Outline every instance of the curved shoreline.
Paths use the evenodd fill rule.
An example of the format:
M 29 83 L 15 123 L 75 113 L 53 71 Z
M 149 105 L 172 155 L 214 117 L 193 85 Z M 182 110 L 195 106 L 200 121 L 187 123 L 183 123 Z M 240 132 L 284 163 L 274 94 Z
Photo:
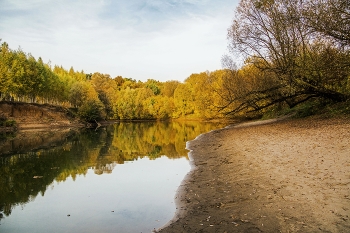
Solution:
M 186 190 L 185 187 L 189 180 L 191 176 L 191 174 L 196 168 L 192 154 L 192 150 L 191 149 L 188 153 L 189 163 L 191 168 L 190 170 L 185 176 L 177 190 L 174 198 L 174 202 L 176 207 L 176 210 L 174 216 L 170 221 L 160 228 L 156 230 L 152 231 L 154 232 L 158 232 L 168 227 L 176 222 L 181 218 L 185 217 L 187 213 L 186 203 L 183 198 L 184 198 L 183 194 L 184 194 Z M 188 149 L 188 143 L 190 142 L 186 142 L 186 149 Z M 193 140 L 195 140 L 200 136 L 204 134 L 202 134 L 197 137 Z
M 279 122 L 264 122 L 236 125 L 217 130 L 201 135 L 187 144 L 192 158 L 191 171 L 186 175 L 177 192 L 175 199 L 177 208 L 176 215 L 168 224 L 162 227 L 158 232 L 326 232 L 342 232 L 350 230 L 350 203 L 349 199 L 350 187 L 350 157 L 350 121 L 346 119 L 305 119 L 301 120 L 286 120 Z

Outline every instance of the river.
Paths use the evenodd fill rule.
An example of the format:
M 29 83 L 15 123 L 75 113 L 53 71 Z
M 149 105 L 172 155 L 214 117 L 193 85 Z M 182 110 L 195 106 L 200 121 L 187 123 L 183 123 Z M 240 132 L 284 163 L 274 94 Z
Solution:
M 183 122 L 153 122 L 131 123 L 124 122 L 104 127 L 78 130 L 66 129 L 25 131 L 14 134 L 4 133 L 0 135 L 0 232 L 16 233 L 29 232 L 94 232 L 149 232 L 164 225 L 173 217 L 176 210 L 174 199 L 176 191 L 184 177 L 190 171 L 190 167 L 187 155 L 186 142 L 205 132 L 224 126 L 217 123 Z

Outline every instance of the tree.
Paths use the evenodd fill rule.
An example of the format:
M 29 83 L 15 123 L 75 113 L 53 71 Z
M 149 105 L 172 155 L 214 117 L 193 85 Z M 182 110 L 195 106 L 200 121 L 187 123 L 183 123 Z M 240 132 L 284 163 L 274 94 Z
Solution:
M 136 103 L 137 91 L 134 89 L 127 88 L 124 90 L 119 91 L 117 96 L 117 100 L 114 104 L 114 108 L 117 115 L 117 118 L 122 119 L 136 119 L 138 118 L 137 114 L 138 104 Z
M 161 94 L 164 96 L 170 97 L 174 97 L 174 93 L 177 87 L 180 83 L 179 81 L 175 81 L 171 80 L 172 81 L 167 81 L 164 83 L 163 84 L 163 88 L 161 90 Z
M 217 93 L 221 93 L 222 89 L 222 76 L 222 71 L 217 71 L 211 72 L 208 71 L 199 73 L 195 74 L 191 74 L 185 81 L 185 84 L 189 86 L 193 94 L 194 117 L 203 118 L 207 118 L 205 119 L 221 117 L 221 113 L 218 112 L 218 106 L 220 101 L 220 97 Z
M 74 106 L 79 108 L 81 106 L 86 102 L 90 100 L 98 100 L 98 95 L 94 88 L 92 87 L 90 83 L 86 82 L 77 82 L 73 84 L 70 90 L 69 100 Z
M 12 82 L 11 78 L 10 69 L 12 61 L 12 53 L 7 43 L 5 42 L 1 44 L 0 53 L 0 99 L 4 97 L 9 94 L 11 82 Z
M 92 122 L 103 119 L 105 118 L 104 109 L 104 107 L 102 103 L 98 100 L 90 99 L 82 104 L 79 109 L 78 112 L 79 117 L 84 120 L 88 122 Z
M 109 75 L 105 74 L 105 75 L 98 73 L 94 73 L 91 77 L 91 81 L 90 81 L 92 85 L 97 92 L 98 93 L 98 97 L 103 104 L 107 115 L 107 117 L 113 117 L 114 113 L 113 114 L 112 102 L 114 98 L 116 90 L 117 90 L 117 83 L 111 79 Z
M 305 7 L 303 11 L 303 16 L 307 25 L 315 32 L 319 33 L 323 36 L 328 36 L 333 38 L 340 42 L 343 46 L 344 45 L 350 46 L 350 2 L 345 0 L 310 0 L 305 2 Z
M 250 105 L 254 104 L 257 111 L 282 102 L 286 103 L 291 107 L 313 98 L 322 98 L 337 101 L 343 101 L 349 99 L 349 92 L 342 90 L 341 86 L 348 82 L 349 70 L 345 62 L 339 63 L 333 67 L 333 78 L 329 77 L 330 71 L 325 75 L 323 71 L 329 69 L 329 64 L 321 63 L 314 63 L 326 57 L 339 61 L 349 61 L 349 51 L 344 48 L 340 51 L 334 41 L 326 38 L 318 39 L 314 29 L 307 24 L 303 14 L 307 0 L 242 0 L 237 8 L 235 17 L 228 33 L 230 49 L 234 53 L 238 52 L 246 57 L 246 64 L 251 64 L 264 72 L 265 81 L 269 76 L 271 85 L 264 85 L 263 89 L 255 89 L 249 92 L 245 93 L 246 97 L 250 96 L 249 100 L 254 100 Z
M 238 69 L 230 69 L 224 70 L 221 77 L 222 81 L 222 86 L 216 91 L 220 96 L 222 100 L 219 106 L 220 111 L 226 115 L 230 114 L 241 115 L 245 115 L 251 112 L 256 112 L 253 114 L 258 114 L 261 110 L 277 103 L 275 100 L 280 98 L 280 84 L 274 73 L 269 73 L 258 68 L 254 65 L 249 63 Z
M 146 83 L 145 84 L 146 87 L 150 89 L 151 89 L 154 94 L 155 95 L 159 95 L 160 93 L 159 82 L 155 80 L 152 79 L 148 79 Z
M 173 98 L 169 98 L 171 97 L 156 95 L 158 96 L 152 96 L 143 101 L 143 105 L 146 112 L 149 113 L 149 119 L 167 119 L 171 118 L 171 116 L 174 110 L 174 107 Z
M 187 115 L 193 114 L 195 110 L 194 101 L 194 97 L 191 89 L 189 84 L 184 83 L 180 83 L 177 87 L 174 93 L 174 99 L 175 111 L 173 115 L 175 118 L 179 117 L 183 117 Z

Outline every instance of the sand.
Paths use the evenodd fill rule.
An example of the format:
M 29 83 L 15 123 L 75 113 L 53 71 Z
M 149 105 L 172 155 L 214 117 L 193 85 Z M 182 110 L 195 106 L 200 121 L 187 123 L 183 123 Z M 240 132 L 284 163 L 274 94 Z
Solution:
M 232 126 L 201 135 L 188 143 L 192 169 L 181 184 L 175 198 L 177 205 L 177 211 L 174 219 L 161 229 L 157 230 L 161 232 L 293 232 L 350 232 L 350 119 L 311 119 L 301 120 L 263 121 Z

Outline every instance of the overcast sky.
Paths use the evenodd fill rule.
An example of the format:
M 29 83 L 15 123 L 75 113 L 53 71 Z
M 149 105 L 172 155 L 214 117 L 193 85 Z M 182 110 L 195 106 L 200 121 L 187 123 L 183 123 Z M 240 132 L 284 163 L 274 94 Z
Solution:
M 0 0 L 0 38 L 9 44 L 11 50 L 21 47 L 24 52 L 31 53 L 35 58 L 42 57 L 45 63 L 50 60 L 52 65 L 61 65 L 68 70 L 72 65 L 74 69 L 88 73 L 100 72 L 114 77 L 119 75 L 143 81 L 153 78 L 160 81 L 173 80 L 183 81 L 193 73 L 216 70 L 221 68 L 221 56 L 228 52 L 226 35 L 239 0 Z

